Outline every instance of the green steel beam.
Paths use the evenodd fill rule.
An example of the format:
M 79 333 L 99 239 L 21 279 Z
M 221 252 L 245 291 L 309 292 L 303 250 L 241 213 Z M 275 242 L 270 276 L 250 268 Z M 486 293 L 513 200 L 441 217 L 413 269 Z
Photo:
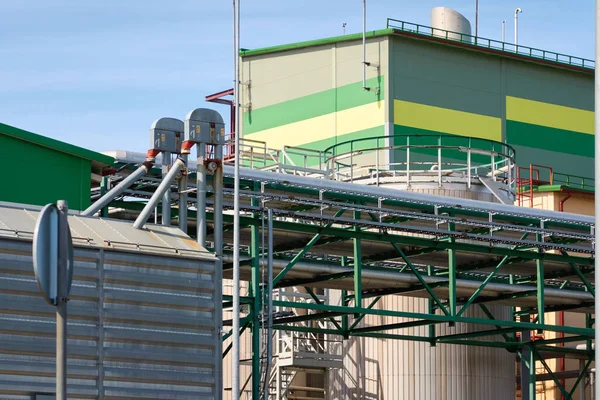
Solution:
M 543 357 L 542 357 L 536 349 L 535 346 L 531 346 L 531 351 L 534 352 L 537 358 L 542 364 L 548 373 L 549 373 L 557 387 L 565 398 L 566 399 L 570 399 L 569 394 L 566 389 L 565 389 L 561 383 L 560 379 L 558 379 Z
M 350 334 L 353 335 L 357 333 L 363 333 L 376 332 L 395 329 L 403 329 L 412 327 L 425 326 L 438 323 L 439 322 L 435 322 L 426 320 L 419 320 L 415 321 L 411 321 L 399 323 L 383 325 L 378 325 L 369 327 L 354 329 L 350 331 Z
M 593 361 L 593 359 L 589 359 L 586 363 L 583 369 L 583 371 L 579 376 L 574 384 L 573 388 L 571 390 L 567 399 L 572 399 L 572 397 L 585 375 L 585 373 L 589 368 L 591 364 Z
M 347 331 L 352 330 L 363 320 L 366 315 L 367 314 L 362 314 L 357 318 L 355 319 L 349 329 L 348 328 L 344 329 Z M 382 296 L 378 296 L 380 297 L 377 297 L 373 300 L 371 302 L 367 307 L 367 309 L 371 309 L 378 303 Z
M 273 325 L 278 324 L 276 325 L 295 323 L 316 320 L 332 319 L 332 318 L 340 316 L 348 315 L 350 313 L 344 312 L 322 312 L 318 313 L 288 317 L 278 318 L 273 320 Z M 336 328 L 340 331 L 344 330 L 336 321 L 335 324 Z
M 425 289 L 431 297 L 437 304 L 440 308 L 446 315 L 450 315 L 447 309 L 443 305 L 440 300 L 431 288 L 429 284 L 427 284 L 417 269 L 413 265 L 412 263 L 404 253 L 401 248 L 395 246 L 400 255 Z
M 389 295 L 410 293 L 411 292 L 426 290 L 424 286 L 420 284 L 416 284 L 405 288 L 394 288 L 379 290 L 373 290 L 363 291 L 362 297 L 363 299 L 375 297 L 380 297 Z M 449 282 L 438 282 L 429 284 L 429 287 L 433 289 L 434 288 L 445 287 L 449 285 Z M 355 296 L 351 295 L 347 298 L 351 299 Z
M 308 287 L 304 287 L 307 292 L 311 297 L 317 304 L 323 304 L 321 300 L 316 296 L 312 289 Z M 334 317 L 330 317 L 329 319 L 334 325 L 338 330 L 341 330 L 342 329 L 340 325 L 332 318 Z
M 296 254 L 284 269 L 273 279 L 273 283 L 274 287 L 278 284 L 293 267 L 312 247 L 320 238 L 323 233 L 318 231 L 313 237 L 305 246 L 305 247 Z M 336 218 L 342 215 L 346 211 L 342 209 L 338 211 L 335 215 Z M 324 230 L 331 227 L 333 224 L 333 222 L 329 222 L 323 229 Z
M 336 273 L 338 274 L 323 275 L 312 278 L 300 279 L 290 280 L 286 280 L 279 283 L 278 287 L 282 287 L 305 286 L 311 284 L 318 283 L 347 278 L 354 276 L 354 271 L 347 271 L 349 272 Z
M 486 278 L 482 283 L 478 289 L 473 293 L 467 301 L 457 313 L 456 315 L 459 316 L 463 314 L 466 310 L 473 302 L 485 288 L 490 281 L 491 281 L 496 274 L 506 263 L 510 259 L 506 255 L 502 260 Z
M 488 318 L 489 320 L 496 321 L 496 319 L 488 308 L 483 304 L 479 304 L 480 309 L 481 309 Z M 502 335 L 506 342 L 510 342 L 511 341 L 510 337 L 506 334 L 502 334 Z M 497 325 L 493 325 L 498 329 L 501 329 L 501 326 Z
M 437 337 L 435 341 L 443 342 L 446 340 L 465 339 L 484 336 L 503 335 L 509 333 L 513 333 L 522 331 L 524 329 L 518 328 L 499 328 L 495 329 L 454 334 L 446 335 Z
M 251 322 L 251 321 L 248 320 L 240 329 L 240 337 L 246 329 L 250 326 Z M 222 354 L 222 358 L 225 358 L 228 353 L 231 349 L 233 345 L 231 342 Z
M 303 303 L 275 300 L 273 305 L 281 307 L 306 309 L 337 312 L 352 313 L 418 319 L 426 319 L 437 322 L 451 322 L 460 323 L 489 325 L 503 327 L 512 327 L 532 330 L 539 329 L 576 335 L 581 335 L 590 338 L 594 338 L 594 330 L 590 328 L 583 328 L 567 326 L 543 325 L 521 322 L 510 320 L 506 321 L 502 320 L 494 320 L 479 318 L 461 317 L 445 315 L 429 314 L 401 311 L 397 311 L 373 309 L 359 308 L 320 304 Z

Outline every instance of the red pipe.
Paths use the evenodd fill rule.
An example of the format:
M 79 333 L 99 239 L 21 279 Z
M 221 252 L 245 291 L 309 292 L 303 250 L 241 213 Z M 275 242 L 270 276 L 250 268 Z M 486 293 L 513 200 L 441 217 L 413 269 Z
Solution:
M 562 212 L 564 211 L 564 203 L 572 197 L 573 196 L 569 193 L 566 197 L 559 202 L 559 211 Z

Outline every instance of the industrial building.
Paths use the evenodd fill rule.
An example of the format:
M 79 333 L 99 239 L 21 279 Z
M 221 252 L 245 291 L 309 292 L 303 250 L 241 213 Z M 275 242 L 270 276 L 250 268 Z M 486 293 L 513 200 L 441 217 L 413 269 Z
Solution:
M 232 118 L 241 122 L 238 148 L 234 148 L 220 114 L 203 108 L 188 113 L 184 120 L 163 117 L 150 125 L 150 147 L 146 154 L 120 150 L 99 154 L 0 124 L 0 153 L 31 149 L 30 169 L 69 168 L 70 172 L 43 194 L 20 189 L 22 175 L 1 185 L 0 202 L 0 320 L 0 399 L 41 399 L 53 393 L 53 311 L 38 294 L 31 264 L 31 238 L 39 206 L 67 198 L 71 212 L 69 220 L 75 248 L 75 278 L 69 334 L 69 398 L 126 399 L 289 399 L 508 400 L 593 399 L 594 372 L 594 153 L 594 61 L 472 36 L 468 20 L 450 9 L 433 9 L 431 27 L 388 19 L 386 29 L 241 52 L 240 107 L 227 99 L 232 90 L 207 96 L 206 101 L 232 105 Z M 233 309 L 234 162 L 240 163 L 240 309 Z M 240 334 L 241 393 L 232 394 L 232 337 Z M 240 333 L 231 329 L 233 316 L 240 316 Z

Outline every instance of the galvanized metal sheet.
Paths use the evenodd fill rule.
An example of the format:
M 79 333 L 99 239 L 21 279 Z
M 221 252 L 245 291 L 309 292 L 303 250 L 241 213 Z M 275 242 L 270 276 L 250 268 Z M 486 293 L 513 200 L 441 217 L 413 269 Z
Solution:
M 215 258 L 177 229 L 149 226 L 148 230 L 132 231 L 129 222 L 70 216 L 69 220 L 75 248 L 73 285 L 69 301 L 68 349 L 69 399 L 109 397 L 160 399 L 221 399 L 221 302 L 215 302 L 216 289 L 222 284 L 216 280 Z M 33 229 L 37 210 L 0 207 L 0 371 L 0 398 L 10 391 L 13 399 L 29 399 L 31 393 L 54 393 L 55 309 L 46 303 L 40 294 L 32 271 L 31 236 L 26 229 Z

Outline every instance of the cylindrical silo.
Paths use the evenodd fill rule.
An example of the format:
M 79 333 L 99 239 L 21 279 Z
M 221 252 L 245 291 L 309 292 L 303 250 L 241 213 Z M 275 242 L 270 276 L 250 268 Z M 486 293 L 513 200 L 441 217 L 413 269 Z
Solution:
M 360 337 L 351 338 L 331 345 L 331 353 L 344 356 L 344 368 L 330 369 L 328 377 L 328 400 L 368 399 L 391 400 L 514 400 L 516 395 L 515 354 L 500 348 L 444 344 L 433 346 L 426 342 Z M 494 182 L 509 196 L 514 195 L 509 184 L 514 154 L 505 151 L 507 158 L 494 156 L 494 166 L 488 165 L 485 157 L 479 159 L 474 156 L 465 164 L 466 154 L 484 153 L 484 142 L 468 142 L 473 146 L 460 147 L 463 157 L 441 142 L 444 153 L 439 153 L 435 145 L 420 147 L 423 138 L 414 137 L 411 156 L 399 153 L 408 151 L 408 146 L 397 146 L 392 150 L 383 146 L 379 152 L 395 151 L 392 162 L 384 166 L 387 156 L 372 150 L 353 160 L 354 170 L 351 174 L 355 183 L 379 186 L 428 194 L 497 202 L 496 198 L 480 181 L 495 176 Z M 429 312 L 429 300 L 406 296 L 388 295 L 381 298 L 374 309 L 425 313 Z M 447 324 L 437 324 L 435 335 L 440 336 L 486 330 L 490 326 L 457 324 L 452 327 Z M 380 316 L 366 316 L 357 328 L 386 325 L 411 321 L 409 319 Z M 429 326 L 384 331 L 390 334 L 428 337 Z M 495 319 L 511 320 L 510 307 L 487 305 Z M 462 316 L 487 319 L 486 315 L 477 305 L 471 305 Z M 332 304 L 340 305 L 341 291 L 331 290 L 329 298 Z M 500 335 L 477 338 L 488 341 L 504 340 Z M 363 308 L 369 305 L 371 299 L 363 300 Z M 410 173 L 403 172 L 408 164 Z M 373 164 L 379 172 L 373 174 Z M 418 153 L 429 152 L 430 156 Z M 501 171 L 502 177 L 494 172 Z
M 444 7 L 436 7 L 431 10 L 431 27 L 434 28 L 432 33 L 436 36 L 447 37 L 449 39 L 471 42 L 471 27 L 470 23 L 466 17 L 454 10 Z

